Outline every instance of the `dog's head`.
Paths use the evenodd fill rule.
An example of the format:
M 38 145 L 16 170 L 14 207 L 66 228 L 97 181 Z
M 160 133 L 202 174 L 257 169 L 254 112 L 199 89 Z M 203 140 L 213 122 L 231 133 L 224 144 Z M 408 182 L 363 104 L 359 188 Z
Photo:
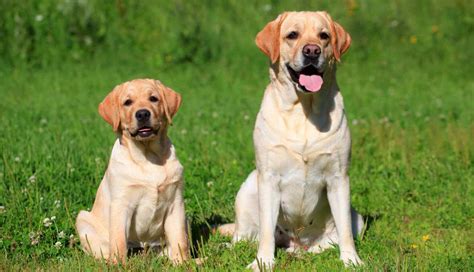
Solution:
M 141 141 L 145 141 L 153 139 L 171 123 L 172 117 L 176 114 L 181 103 L 181 96 L 171 89 L 165 86 L 159 80 L 145 79 L 137 79 L 120 84 L 115 87 L 99 105 L 98 109 L 100 114 L 113 128 L 115 132 L 120 132 L 127 137 Z
M 320 90 L 324 82 L 326 72 L 331 69 L 334 62 L 340 60 L 341 55 L 347 51 L 351 43 L 351 38 L 347 32 L 325 12 L 286 12 L 281 14 L 273 21 L 267 24 L 256 36 L 256 44 L 270 59 L 273 65 L 277 65 L 284 75 L 294 83 L 298 91 L 305 92 L 316 92 Z

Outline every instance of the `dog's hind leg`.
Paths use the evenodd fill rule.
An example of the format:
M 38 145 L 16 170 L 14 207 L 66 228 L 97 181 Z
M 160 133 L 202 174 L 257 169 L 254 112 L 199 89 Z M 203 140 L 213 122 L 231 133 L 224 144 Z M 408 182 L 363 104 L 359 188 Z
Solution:
M 91 254 L 96 258 L 101 259 L 99 258 L 109 259 L 109 234 L 106 228 L 102 225 L 100 220 L 91 213 L 86 211 L 80 211 L 76 220 L 76 228 L 79 235 L 81 244 L 84 251 Z
M 255 169 L 242 185 L 237 195 L 235 203 L 236 218 L 234 235 L 233 238 L 233 243 L 242 240 L 251 240 L 258 239 L 259 227 L 259 210 L 257 180 L 257 172 Z
M 229 223 L 227 224 L 221 225 L 216 228 L 215 230 L 220 234 L 224 236 L 233 236 L 233 235 L 235 231 L 235 224 L 233 223 Z

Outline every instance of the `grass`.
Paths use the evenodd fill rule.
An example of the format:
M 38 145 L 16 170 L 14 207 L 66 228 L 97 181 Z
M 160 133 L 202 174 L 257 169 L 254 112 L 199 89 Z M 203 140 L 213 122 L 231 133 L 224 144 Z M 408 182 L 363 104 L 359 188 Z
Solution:
M 121 270 L 126 268 L 108 266 L 85 255 L 70 235 L 75 233 L 73 222 L 79 210 L 90 208 L 98 185 L 105 170 L 114 138 L 112 131 L 97 113 L 97 105 L 116 84 L 134 78 L 149 77 L 159 79 L 183 95 L 183 104 L 170 131 L 180 159 L 185 168 L 185 190 L 186 208 L 193 234 L 194 254 L 208 259 L 200 269 L 192 264 L 174 268 L 166 259 L 147 254 L 131 256 L 126 270 L 194 270 L 217 271 L 240 270 L 255 258 L 256 244 L 240 243 L 230 249 L 226 245 L 230 238 L 204 234 L 208 225 L 233 221 L 233 202 L 239 186 L 254 167 L 254 156 L 251 137 L 255 118 L 268 79 L 266 59 L 253 44 L 254 34 L 280 11 L 298 9 L 327 9 L 352 34 L 353 44 L 338 70 L 338 78 L 344 97 L 353 139 L 352 164 L 350 174 L 353 206 L 367 218 L 368 229 L 357 242 L 358 251 L 365 264 L 360 270 L 470 271 L 474 269 L 472 227 L 474 220 L 473 121 L 474 87 L 472 53 L 474 18 L 470 1 L 437 2 L 397 1 L 391 4 L 381 4 L 376 1 L 335 3 L 322 1 L 307 7 L 298 1 L 268 3 L 270 10 L 264 4 L 250 3 L 246 6 L 230 0 L 228 9 L 222 4 L 200 6 L 176 1 L 163 7 L 166 12 L 153 5 L 150 9 L 125 2 L 130 11 L 125 23 L 113 22 L 93 49 L 84 49 L 80 43 L 69 50 L 58 45 L 57 51 L 38 41 L 34 50 L 16 51 L 2 47 L 5 64 L 0 69 L 0 151 L 0 266 L 0 270 Z M 318 255 L 304 254 L 296 257 L 277 250 L 277 269 L 290 271 L 343 270 L 336 248 Z M 169 33 L 163 41 L 154 36 L 152 24 L 161 24 L 165 20 L 168 27 L 178 26 L 176 37 Z M 131 34 L 130 19 L 142 12 L 145 19 L 137 19 L 137 31 L 128 43 L 117 45 L 121 33 Z M 178 3 L 184 8 L 182 21 L 166 14 Z M 69 36 L 58 30 L 51 35 L 59 40 Z M 190 42 L 175 55 L 173 49 L 186 41 Z M 153 12 L 165 16 L 157 23 L 152 20 Z M 199 32 L 183 33 L 186 23 Z M 202 17 L 190 19 L 195 8 Z M 45 219 L 55 216 L 50 226 L 45 226 Z M 197 58 L 185 50 L 199 50 Z M 160 40 L 156 48 L 145 43 Z M 14 59 L 19 52 L 25 52 L 25 58 Z M 100 14 L 99 2 L 92 1 Z

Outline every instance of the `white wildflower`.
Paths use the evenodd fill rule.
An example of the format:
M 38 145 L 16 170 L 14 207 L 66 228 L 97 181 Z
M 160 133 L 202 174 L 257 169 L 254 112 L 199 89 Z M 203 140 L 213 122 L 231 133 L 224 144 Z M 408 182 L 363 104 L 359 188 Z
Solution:
M 45 218 L 43 221 L 43 225 L 46 227 L 50 227 L 52 224 L 52 220 L 49 218 Z
M 2 206 L 0 206 L 0 213 L 4 213 L 5 212 L 5 208 L 2 204 Z
M 56 207 L 57 208 L 59 208 L 61 205 L 61 201 L 60 200 L 56 200 L 55 199 L 54 204 Z
M 65 238 L 65 234 L 64 231 L 62 231 L 58 233 L 58 238 L 63 239 L 61 238 Z
M 59 241 L 58 241 L 54 244 L 55 248 L 60 249 L 62 247 L 62 243 Z
M 39 243 L 39 239 L 40 239 L 41 232 L 31 232 L 30 231 L 29 236 L 31 243 L 31 245 L 35 245 Z
M 35 20 L 38 22 L 41 22 L 44 18 L 44 16 L 40 14 L 39 14 L 35 16 Z
M 40 121 L 40 124 L 45 125 L 43 124 L 47 124 L 47 122 L 48 122 L 46 118 L 42 118 Z
M 15 163 L 16 162 L 20 162 L 21 158 L 18 156 L 14 158 Z
M 50 220 L 53 221 L 56 219 L 56 216 L 51 216 Z
M 33 175 L 29 177 L 28 180 L 30 183 L 35 183 L 36 181 L 36 177 L 37 176 Z
M 352 125 L 356 126 L 357 124 L 358 126 L 359 121 L 356 119 L 355 118 L 352 122 Z
M 215 184 L 214 183 L 213 181 L 209 181 L 208 183 L 207 181 L 207 187 L 211 187 Z

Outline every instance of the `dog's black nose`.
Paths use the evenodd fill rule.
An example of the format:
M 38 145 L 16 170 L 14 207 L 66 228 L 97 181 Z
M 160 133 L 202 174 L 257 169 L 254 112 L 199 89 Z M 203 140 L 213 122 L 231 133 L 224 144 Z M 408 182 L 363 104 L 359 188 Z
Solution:
M 303 50 L 303 55 L 308 58 L 317 58 L 321 53 L 321 49 L 318 45 L 312 44 L 308 44 L 304 46 L 302 52 Z
M 146 121 L 148 121 L 150 119 L 150 115 L 151 115 L 150 111 L 149 111 L 145 109 L 140 109 L 142 110 L 138 110 L 135 115 L 136 119 L 141 122 Z

